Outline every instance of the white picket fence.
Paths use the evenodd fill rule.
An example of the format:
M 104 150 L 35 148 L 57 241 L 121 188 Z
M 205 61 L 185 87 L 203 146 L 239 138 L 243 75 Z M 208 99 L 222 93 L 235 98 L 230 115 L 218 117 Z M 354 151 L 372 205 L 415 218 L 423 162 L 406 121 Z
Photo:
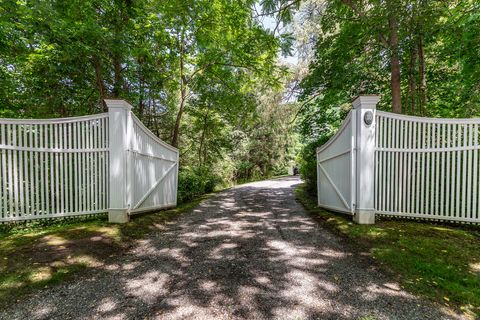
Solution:
M 109 219 L 114 222 L 126 222 L 130 213 L 162 208 L 176 205 L 177 183 L 178 150 L 168 145 L 153 135 L 131 112 L 131 106 L 123 100 L 107 100 L 109 112 L 97 115 L 71 118 L 34 120 L 14 119 L 0 119 L 0 165 L 0 222 L 62 217 L 109 212 Z
M 480 194 L 478 188 L 480 184 L 478 171 L 480 155 L 480 138 L 479 133 L 480 119 L 439 119 L 408 116 L 377 111 L 376 148 L 376 192 L 376 210 L 378 214 L 401 215 L 413 217 L 470 222 L 480 222 Z
M 459 222 L 480 223 L 480 119 L 444 119 L 415 117 L 374 110 L 379 96 L 361 96 L 354 101 L 354 107 L 335 136 L 317 150 L 318 178 L 318 204 L 322 207 L 352 214 L 358 223 L 374 223 L 374 214 Z M 371 118 L 371 124 L 366 118 Z

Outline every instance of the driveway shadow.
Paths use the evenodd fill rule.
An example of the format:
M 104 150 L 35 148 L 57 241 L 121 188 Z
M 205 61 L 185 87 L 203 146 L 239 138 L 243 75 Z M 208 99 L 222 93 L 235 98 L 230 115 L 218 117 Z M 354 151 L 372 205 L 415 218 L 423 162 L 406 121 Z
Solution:
M 292 177 L 248 184 L 220 193 L 170 224 L 157 226 L 157 230 L 138 242 L 135 248 L 112 263 L 97 268 L 89 276 L 79 278 L 75 281 L 42 291 L 0 313 L 0 318 L 57 319 L 135 319 L 140 318 L 183 319 L 361 319 L 459 319 L 460 317 L 406 293 L 393 281 L 370 265 L 368 261 L 348 250 L 336 236 L 325 230 L 312 219 L 294 199 L 292 188 L 301 181 Z

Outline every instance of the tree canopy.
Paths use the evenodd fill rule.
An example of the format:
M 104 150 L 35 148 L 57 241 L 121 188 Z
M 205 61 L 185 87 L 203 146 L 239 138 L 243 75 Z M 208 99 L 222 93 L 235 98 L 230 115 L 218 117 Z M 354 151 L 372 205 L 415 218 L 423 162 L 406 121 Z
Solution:
M 252 0 L 231 1 L 221 0 L 89 0 L 75 1 L 4 0 L 0 6 L 0 116 L 35 118 L 64 117 L 102 112 L 106 111 L 103 98 L 125 99 L 133 105 L 135 114 L 155 133 L 181 150 L 182 175 L 201 175 L 197 179 L 230 181 L 268 175 L 280 172 L 291 157 L 291 131 L 285 124 L 292 106 L 279 100 L 284 84 L 283 78 L 288 72 L 277 62 L 280 52 L 288 52 L 292 40 L 276 31 L 264 27 L 262 19 L 269 18 L 284 24 L 291 21 L 293 11 L 298 5 L 298 1 L 269 0 L 258 3 Z M 267 155 L 258 150 L 269 150 Z
M 305 143 L 310 153 L 336 129 L 350 108 L 350 100 L 360 93 L 377 93 L 383 95 L 379 108 L 395 112 L 434 117 L 467 117 L 480 116 L 480 4 L 476 0 L 433 1 L 419 0 L 237 0 L 92 0 L 78 1 L 3 0 L 0 5 L 0 116 L 38 118 L 61 117 L 104 112 L 103 98 L 127 99 L 134 107 L 134 112 L 156 134 L 181 150 L 182 173 L 186 178 L 212 182 L 241 180 L 284 172 L 287 162 L 293 159 L 299 143 Z M 278 57 L 295 53 L 297 62 L 293 67 L 281 62 Z

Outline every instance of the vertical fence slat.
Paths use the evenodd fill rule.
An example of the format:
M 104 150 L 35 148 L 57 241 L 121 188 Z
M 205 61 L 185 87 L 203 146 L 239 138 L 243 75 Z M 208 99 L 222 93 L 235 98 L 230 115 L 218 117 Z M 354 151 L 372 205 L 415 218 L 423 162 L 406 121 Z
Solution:
M 85 191 L 86 179 L 86 154 L 87 153 L 83 152 L 81 153 L 80 170 L 82 174 L 81 181 L 81 191 L 82 205 L 80 210 L 82 211 L 86 211 L 87 209 L 86 204 L 87 206 L 86 189 Z M 81 147 L 82 149 L 86 148 L 86 127 L 85 122 L 81 122 Z
M 467 180 L 467 192 L 466 196 L 467 200 L 466 208 L 467 212 L 467 218 L 471 219 L 473 217 L 472 212 L 472 206 L 471 208 L 472 202 L 471 194 L 472 188 L 472 182 L 473 176 L 467 174 L 463 177 Z M 467 151 L 467 155 L 468 169 L 467 173 L 471 173 L 472 171 L 472 151 L 471 149 L 473 145 L 473 127 L 471 123 L 469 126 L 468 124 L 468 146 L 469 150 Z M 463 140 L 466 141 L 466 139 Z
M 436 211 L 438 207 L 438 203 L 436 199 L 436 195 L 438 191 L 438 151 L 434 151 L 432 154 L 432 180 L 431 178 L 432 186 L 430 189 L 430 215 L 436 215 L 437 213 Z M 438 147 L 437 139 L 438 135 L 438 123 L 433 123 L 432 126 L 432 147 L 436 150 Z
M 466 181 L 467 155 L 467 151 L 463 149 L 462 154 L 462 174 L 461 179 L 462 183 L 461 202 L 461 217 L 464 218 L 466 217 Z M 465 147 L 466 143 L 467 133 L 467 125 L 463 125 L 462 143 L 461 144 L 462 147 Z
M 23 183 L 24 181 L 23 170 L 24 172 L 23 159 L 23 151 L 21 150 L 15 151 L 18 155 L 18 162 L 15 166 L 15 169 L 18 173 L 17 188 L 18 206 L 17 217 L 24 215 L 24 199 L 23 195 L 24 187 Z M 23 138 L 22 140 L 23 133 L 22 126 L 18 124 L 15 137 L 17 140 L 16 146 L 23 147 Z
M 75 152 L 74 155 L 73 163 L 74 169 L 74 177 L 73 182 L 75 187 L 74 196 L 74 204 L 75 212 L 79 212 L 80 210 L 80 173 L 78 161 L 79 156 L 78 152 Z M 76 150 L 80 149 L 79 148 L 79 124 L 77 121 L 73 126 L 73 148 Z
M 1 157 L 2 169 L 1 167 L 2 175 L 2 187 L 3 209 L 3 213 L 2 218 L 6 218 L 8 217 L 7 208 L 8 199 L 7 184 L 7 166 L 6 157 L 7 153 L 6 151 L 2 149 L 1 152 Z M 2 145 L 5 145 L 5 139 L 7 132 L 7 127 L 4 123 L 1 126 L 1 141 Z
M 381 201 L 382 205 L 382 211 L 386 211 L 386 184 L 387 180 L 386 167 L 386 161 L 387 157 L 386 156 L 386 152 L 382 152 L 382 164 L 383 168 L 382 177 L 382 197 Z M 388 138 L 387 131 L 388 127 L 387 123 L 387 119 L 382 118 L 381 122 L 383 127 L 382 133 L 383 137 L 382 142 L 382 147 L 386 148 L 387 144 L 387 142 L 386 144 Z
M 65 185 L 64 180 L 64 153 L 62 152 L 63 153 L 58 153 L 59 161 L 59 166 L 60 176 L 59 178 L 60 192 L 59 196 L 60 200 L 60 208 L 59 213 L 64 213 L 64 202 L 65 194 L 64 189 Z M 60 149 L 64 149 L 65 144 L 64 131 L 64 126 L 63 124 L 59 124 L 59 134 L 58 138 L 60 147 Z
M 452 151 L 451 154 L 452 163 L 451 178 L 452 182 L 451 195 L 451 206 L 449 215 L 452 216 L 456 216 L 456 198 L 457 182 L 459 175 L 455 173 L 457 169 L 456 161 L 458 157 L 457 156 L 458 152 L 456 151 Z M 456 124 L 452 126 L 452 146 L 453 148 L 457 147 L 457 131 L 458 127 Z
M 12 161 L 13 155 L 11 149 L 7 150 L 7 170 L 8 174 L 7 183 L 8 190 L 9 210 L 9 218 L 13 217 L 14 206 L 13 189 L 13 174 L 14 170 L 12 170 Z M 7 145 L 11 146 L 12 142 L 12 132 L 11 125 L 7 125 L 7 131 L 6 129 L 7 139 Z
M 411 152 L 406 152 L 406 173 L 407 177 L 406 186 L 406 194 L 404 197 L 404 201 L 406 201 L 405 206 L 405 212 L 410 212 L 411 189 L 411 175 L 412 177 L 411 168 Z M 407 136 L 405 146 L 405 148 L 409 151 L 413 148 L 411 148 L 412 136 L 412 129 L 411 125 L 412 123 L 413 122 L 410 121 L 406 122 L 407 128 Z
M 392 181 L 391 160 L 391 152 L 387 152 L 386 154 L 387 160 L 387 175 L 389 178 L 387 182 L 386 203 L 386 205 L 387 211 L 391 211 L 391 206 L 390 189 Z M 392 119 L 388 119 L 388 122 L 387 147 L 391 148 L 392 146 L 393 137 L 392 130 Z
M 429 199 L 430 199 L 429 195 L 430 187 L 430 172 L 431 174 L 430 167 L 430 152 L 426 152 L 426 158 L 425 163 L 426 161 L 425 177 L 426 175 L 425 182 L 425 192 L 424 197 L 425 195 L 425 202 L 424 213 L 429 215 L 431 214 L 429 206 L 430 202 Z M 426 138 L 427 138 L 426 144 L 426 148 L 427 150 L 431 148 L 431 123 L 428 123 L 427 126 Z
M 99 156 L 98 152 L 94 153 L 95 173 L 95 184 L 94 188 L 95 202 L 95 210 L 99 210 L 100 209 L 99 204 L 99 173 L 98 162 Z M 98 121 L 95 121 L 95 130 L 94 132 L 95 148 L 99 148 L 99 139 L 98 128 L 99 124 Z
M 13 166 L 9 169 L 14 171 L 13 172 L 13 190 L 12 194 L 13 194 L 12 200 L 14 204 L 14 209 L 12 213 L 15 218 L 18 214 L 19 209 L 18 207 L 19 203 L 18 198 L 18 179 L 17 158 L 17 151 L 15 150 L 11 153 L 13 153 Z M 16 126 L 12 126 L 12 142 L 13 146 L 17 147 L 17 133 Z
M 36 205 L 35 196 L 35 190 L 34 186 L 36 181 L 35 173 L 36 171 L 36 167 L 34 164 L 34 157 L 36 156 L 36 152 L 30 151 L 29 155 L 30 177 L 29 191 L 30 195 L 30 201 L 31 213 L 32 215 L 36 215 L 37 213 L 35 205 Z M 29 145 L 30 147 L 34 147 L 34 134 L 35 128 L 33 124 L 29 126 Z
M 23 205 L 24 209 L 21 211 L 25 215 L 30 215 L 30 211 L 29 182 L 29 171 L 28 156 L 28 152 L 22 151 L 23 158 L 23 162 L 21 165 L 23 172 L 22 192 L 23 198 Z M 27 125 L 23 125 L 22 128 L 23 137 L 22 142 L 22 146 L 28 147 L 27 132 Z
M 69 197 L 68 212 L 73 213 L 74 211 L 73 187 L 72 166 L 72 160 L 74 153 L 70 153 L 69 155 L 68 153 L 68 185 Z M 72 125 L 70 122 L 68 125 L 68 145 L 69 149 L 74 150 L 72 141 L 73 140 L 72 131 Z
M 478 124 L 474 124 L 474 147 L 475 149 L 473 153 L 473 187 L 472 191 L 473 197 L 472 202 L 473 200 L 472 209 L 472 218 L 477 219 L 479 218 L 479 210 L 477 207 L 477 202 L 479 198 L 479 193 L 477 190 L 477 183 L 479 178 L 478 175 L 478 155 L 480 151 L 478 148 L 479 135 L 478 130 Z
M 398 158 L 397 169 L 399 182 L 398 185 L 397 201 L 398 203 L 397 208 L 397 212 L 401 212 L 403 211 L 402 202 L 403 204 L 403 199 L 402 197 L 404 189 L 404 176 L 405 178 L 403 167 L 403 159 L 404 151 L 403 153 L 404 131 L 404 122 L 403 120 L 399 120 L 397 124 L 398 124 L 397 132 L 398 136 L 398 148 L 403 151 L 399 152 L 398 153 Z
M 445 179 L 448 174 L 446 174 L 445 167 L 445 158 L 446 152 L 441 152 L 441 167 L 440 171 L 441 175 L 440 182 L 440 190 L 439 194 L 440 198 L 439 202 L 440 204 L 439 211 L 439 215 L 444 216 L 445 214 L 445 201 L 444 203 L 445 197 L 444 198 L 445 190 Z M 442 134 L 440 139 L 441 139 L 440 145 L 443 150 L 445 147 L 445 142 L 446 136 L 445 138 L 446 130 L 446 125 L 442 123 L 441 128 L 441 132 Z
M 450 182 L 451 170 L 450 161 L 451 157 L 451 153 L 452 152 L 449 151 L 445 152 L 446 158 L 446 169 L 444 172 L 446 173 L 446 177 L 445 206 L 445 211 L 444 215 L 446 216 L 450 212 L 450 187 L 451 183 Z M 447 128 L 446 145 L 449 149 L 451 146 L 451 139 L 452 129 L 451 131 L 452 126 L 451 124 L 447 124 Z
M 401 173 L 399 169 L 399 161 L 400 157 L 399 156 L 400 152 L 395 152 L 394 155 L 395 178 L 395 183 L 392 189 L 395 190 L 394 193 L 394 200 L 395 206 L 394 208 L 395 212 L 399 212 L 399 195 L 401 187 Z M 394 133 L 395 139 L 394 144 L 397 149 L 399 147 L 400 135 L 400 120 L 395 120 L 395 126 L 394 124 L 395 131 L 395 135 Z
M 461 150 L 457 151 L 457 196 L 456 200 L 457 204 L 457 217 L 462 217 L 462 212 L 460 211 L 462 207 L 462 196 L 461 192 L 462 188 L 462 176 L 461 178 L 462 170 L 462 163 L 461 159 L 463 154 Z M 461 125 L 462 126 L 458 126 L 457 133 L 457 146 L 460 147 L 462 146 L 462 140 L 463 126 Z

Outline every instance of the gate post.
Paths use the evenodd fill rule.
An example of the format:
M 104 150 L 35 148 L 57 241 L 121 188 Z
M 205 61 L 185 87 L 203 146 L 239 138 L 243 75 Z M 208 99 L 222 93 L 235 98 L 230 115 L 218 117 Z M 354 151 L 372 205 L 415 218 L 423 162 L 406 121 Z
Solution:
M 125 100 L 104 100 L 108 108 L 109 124 L 109 201 L 108 218 L 110 223 L 125 223 L 129 221 L 128 206 L 127 202 L 129 190 L 127 177 L 128 167 L 128 154 L 130 134 L 131 116 L 131 106 Z
M 375 137 L 376 133 L 375 112 L 377 103 L 380 99 L 380 95 L 363 95 L 357 97 L 352 103 L 353 107 L 356 111 L 356 173 L 355 186 L 356 200 L 353 220 L 357 223 L 362 224 L 374 224 L 375 220 L 374 186 L 375 176 Z

